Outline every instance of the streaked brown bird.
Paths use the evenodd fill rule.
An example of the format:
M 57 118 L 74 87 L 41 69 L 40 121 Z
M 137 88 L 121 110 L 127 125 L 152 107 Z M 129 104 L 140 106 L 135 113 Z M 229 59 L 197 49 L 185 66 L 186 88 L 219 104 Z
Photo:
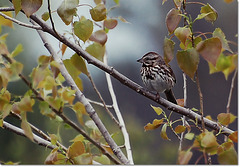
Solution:
M 168 64 L 166 64 L 162 57 L 158 54 L 154 52 L 147 52 L 141 59 L 137 60 L 137 62 L 142 63 L 141 71 L 140 71 L 144 85 L 146 86 L 149 91 L 156 91 L 157 93 L 157 98 L 159 98 L 159 93 L 165 93 L 167 99 L 173 103 L 177 104 L 176 99 L 172 91 L 172 87 L 176 84 L 176 79 L 172 69 L 171 68 Z

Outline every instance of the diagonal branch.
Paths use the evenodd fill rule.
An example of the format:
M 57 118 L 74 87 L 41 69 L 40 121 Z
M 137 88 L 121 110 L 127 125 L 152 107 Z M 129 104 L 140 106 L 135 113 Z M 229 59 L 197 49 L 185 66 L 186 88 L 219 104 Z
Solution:
M 74 51 L 79 55 L 86 59 L 89 64 L 93 64 L 95 66 L 108 73 L 124 85 L 135 91 L 140 94 L 152 100 L 161 105 L 169 110 L 170 110 L 185 116 L 193 120 L 197 120 L 198 123 L 201 124 L 201 115 L 198 114 L 191 110 L 190 109 L 179 106 L 168 101 L 161 97 L 160 97 L 159 101 L 156 100 L 155 95 L 147 91 L 141 86 L 131 80 L 116 70 L 114 68 L 104 64 L 104 63 L 100 61 L 82 49 L 82 48 L 71 41 L 64 36 L 58 33 L 58 35 L 42 20 L 35 15 L 34 14 L 29 17 L 42 27 L 43 31 L 44 31 L 50 34 L 66 45 Z M 217 131 L 217 132 L 221 131 L 223 134 L 228 135 L 234 132 L 230 129 L 219 125 L 215 122 L 205 118 L 203 118 L 204 124 L 209 128 Z

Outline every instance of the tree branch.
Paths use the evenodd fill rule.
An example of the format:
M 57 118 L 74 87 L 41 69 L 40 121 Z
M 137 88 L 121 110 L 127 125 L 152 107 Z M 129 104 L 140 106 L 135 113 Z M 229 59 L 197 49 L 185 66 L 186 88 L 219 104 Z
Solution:
M 155 95 L 147 91 L 142 87 L 125 76 L 116 70 L 114 68 L 104 64 L 104 63 L 95 58 L 85 51 L 79 46 L 75 44 L 64 36 L 59 34 L 58 36 L 44 21 L 43 21 L 34 14 L 29 17 L 42 27 L 44 31 L 50 34 L 66 45 L 74 51 L 79 55 L 86 59 L 89 64 L 92 64 L 97 67 L 108 73 L 124 85 L 135 91 L 140 94 L 152 100 L 170 110 L 185 116 L 193 120 L 197 120 L 198 123 L 201 124 L 201 115 L 198 114 L 191 110 L 190 109 L 179 106 L 168 101 L 161 97 L 160 97 L 159 101 L 156 100 Z M 219 125 L 215 122 L 205 118 L 203 118 L 204 124 L 211 129 L 215 130 L 218 132 L 220 131 L 226 135 L 233 133 L 233 130 L 230 129 Z
M 123 117 L 122 116 L 120 110 L 118 106 L 117 100 L 114 92 L 112 82 L 109 74 L 105 72 L 107 82 L 109 91 L 112 99 L 113 104 L 113 108 L 114 108 L 116 114 L 119 121 L 120 128 L 122 132 L 124 139 L 126 150 L 128 158 L 128 159 L 132 165 L 134 164 L 132 154 L 130 142 L 129 136 L 127 131 L 126 128 Z M 105 54 L 104 58 L 104 62 L 107 66 L 107 54 Z

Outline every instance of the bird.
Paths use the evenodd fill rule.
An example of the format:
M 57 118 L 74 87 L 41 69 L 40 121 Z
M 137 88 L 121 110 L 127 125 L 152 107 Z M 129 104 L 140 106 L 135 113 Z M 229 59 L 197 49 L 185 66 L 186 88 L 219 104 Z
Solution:
M 163 58 L 158 53 L 154 52 L 148 52 L 141 58 L 136 61 L 142 64 L 142 66 L 140 72 L 142 79 L 143 82 L 146 87 L 149 91 L 153 91 L 157 92 L 156 97 L 158 101 L 159 97 L 159 93 L 165 93 L 167 100 L 175 104 L 177 104 L 177 102 L 172 90 L 172 89 L 176 83 L 176 79 L 172 69 L 171 69 L 170 65 L 166 64 Z

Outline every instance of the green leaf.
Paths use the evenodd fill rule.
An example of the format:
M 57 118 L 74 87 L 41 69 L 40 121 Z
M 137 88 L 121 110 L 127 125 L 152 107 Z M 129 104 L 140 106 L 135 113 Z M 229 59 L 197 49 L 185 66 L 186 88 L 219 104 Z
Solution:
M 162 138 L 166 140 L 170 140 L 168 137 L 166 132 L 167 128 L 167 123 L 166 123 L 164 124 L 163 124 L 160 135 L 161 135 Z
M 233 53 L 228 44 L 228 40 L 227 42 L 225 35 L 221 29 L 220 28 L 216 28 L 213 33 L 213 37 L 218 37 L 220 40 L 222 44 L 222 48 L 229 51 L 229 52 Z
M 88 76 L 89 74 L 89 73 L 86 66 L 85 62 L 81 56 L 80 56 L 76 53 L 70 58 L 72 59 L 70 59 L 75 68 L 82 72 L 83 73 Z
M 57 12 L 59 16 L 66 25 L 68 25 L 72 22 L 74 14 L 75 16 L 76 14 L 77 9 L 76 7 L 78 6 L 79 2 L 79 0 L 63 0 L 61 4 L 57 10 Z
M 88 40 L 92 33 L 93 29 L 93 22 L 91 20 L 87 19 L 86 20 L 83 16 L 80 20 L 81 21 L 78 21 L 74 22 L 73 27 L 74 25 L 74 34 L 80 39 L 84 42 L 87 40 Z
M 95 32 L 90 36 L 89 40 L 94 41 L 101 44 L 101 45 L 105 45 L 105 43 L 106 43 L 108 38 L 106 32 L 102 30 L 99 30 Z
M 21 3 L 22 9 L 26 15 L 28 17 L 37 11 L 38 11 L 38 10 L 42 5 L 42 0 L 21 0 Z
M 41 17 L 42 17 L 43 20 L 46 21 L 48 20 L 50 16 L 49 13 L 50 12 L 44 12 Z
M 21 9 L 22 8 L 21 5 L 21 0 L 12 0 L 12 1 L 14 8 L 16 17 L 17 15 Z
M 82 165 L 88 165 L 92 164 L 92 159 L 93 159 L 91 154 L 89 153 L 83 153 L 83 154 L 73 158 L 74 164 L 79 165 L 77 164 Z
M 191 49 L 179 51 L 177 52 L 177 56 L 176 54 L 178 64 L 181 69 L 185 73 L 192 79 L 194 79 L 194 76 L 196 71 L 198 67 L 199 61 L 199 57 L 198 53 L 195 48 L 191 48 Z
M 103 59 L 105 52 L 105 46 L 102 46 L 101 44 L 94 42 L 93 44 L 89 45 L 86 49 L 87 52 L 93 56 L 101 61 L 103 61 Z
M 151 106 L 157 114 L 158 115 L 162 115 L 160 114 L 164 111 L 159 107 L 156 107 L 151 105 Z
M 99 156 L 94 156 L 93 159 L 94 161 L 98 162 L 103 165 L 110 165 L 111 164 L 110 159 L 105 155 L 103 154 Z
M 207 14 L 204 18 L 206 19 L 204 20 L 211 22 L 212 24 L 215 20 L 216 22 L 216 20 L 218 16 L 217 12 L 212 6 L 207 3 L 208 4 L 202 7 L 201 6 L 201 11 L 199 12 L 203 14 Z
M 21 124 L 21 128 L 24 130 L 24 134 L 32 141 L 33 141 L 33 134 L 30 126 L 26 120 L 22 120 Z
M 6 26 L 13 28 L 13 22 L 10 20 L 6 19 L 2 16 L 0 16 L 0 28 L 1 26 L 1 25 Z M 1 12 L 4 14 L 10 17 L 12 17 L 12 12 Z M 0 51 L 0 52 L 1 53 L 3 51 Z M 0 48 L 1 49 L 1 46 Z
M 167 13 L 166 18 L 165 20 L 166 24 L 169 34 L 172 34 L 177 27 L 181 19 L 181 16 L 179 15 L 180 13 L 180 11 L 174 8 L 173 8 Z
M 106 14 L 106 8 L 104 4 L 98 4 L 97 6 L 91 9 L 90 8 L 90 13 L 93 20 L 96 21 L 101 21 L 105 19 L 106 17 L 107 12 Z
M 181 42 L 186 46 L 187 43 L 186 42 L 189 37 L 190 37 L 191 33 L 191 32 L 190 28 L 182 27 L 178 27 L 174 32 L 175 35 L 180 41 Z
M 16 56 L 23 51 L 23 47 L 22 44 L 18 44 L 17 46 L 11 54 L 10 57 L 15 57 Z
M 75 79 L 80 75 L 81 71 L 80 71 L 73 65 L 71 60 L 69 59 L 65 59 L 63 62 L 69 73 L 72 77 L 74 79 Z
M 227 125 L 228 125 L 233 122 L 234 122 L 236 118 L 237 117 L 230 113 L 221 113 L 219 114 L 218 114 L 217 118 L 219 123 L 221 123 L 221 124 L 226 126 Z
M 194 137 L 195 136 L 194 133 L 186 133 L 184 137 L 185 139 L 192 140 Z
M 215 66 L 216 66 L 217 60 L 221 53 L 222 48 L 222 44 L 219 38 L 217 37 L 213 37 L 211 38 L 210 38 L 200 42 L 199 43 L 196 47 L 197 50 L 201 55 L 204 59 L 211 63 Z
M 225 146 L 229 143 L 224 143 L 220 146 L 223 146 L 224 150 L 222 152 L 218 153 L 218 160 L 219 164 L 224 165 L 237 165 L 238 163 L 238 155 L 235 149 L 234 150 L 234 146 L 232 143 L 229 148 Z
M 171 40 L 165 37 L 164 42 L 163 48 L 164 52 L 164 60 L 167 64 L 168 63 L 174 58 L 174 49 L 175 43 Z
M 20 72 L 21 73 L 23 69 L 23 64 L 22 64 L 18 62 L 13 62 L 15 63 L 12 63 L 10 67 L 11 71 L 10 77 L 10 81 L 15 81 L 20 79 L 19 76 Z

